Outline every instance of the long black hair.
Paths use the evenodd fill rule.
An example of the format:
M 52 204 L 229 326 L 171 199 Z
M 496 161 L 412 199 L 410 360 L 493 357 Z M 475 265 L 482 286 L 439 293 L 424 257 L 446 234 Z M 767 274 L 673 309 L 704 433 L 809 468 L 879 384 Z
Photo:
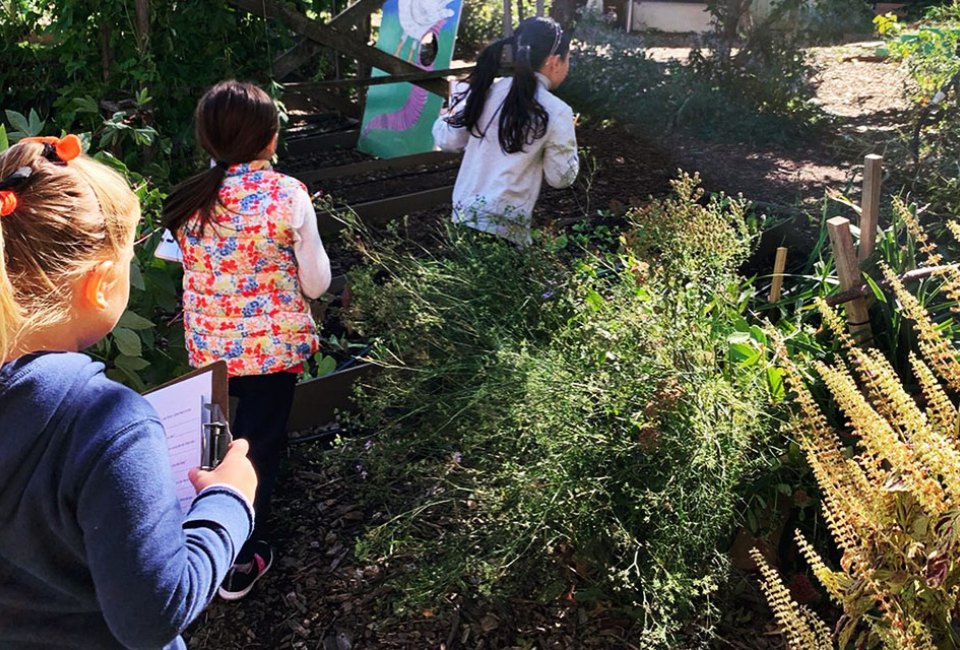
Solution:
M 194 114 L 196 138 L 201 147 L 214 159 L 215 165 L 177 185 L 169 195 L 163 206 L 162 224 L 172 232 L 179 231 L 194 214 L 199 213 L 201 231 L 210 223 L 214 209 L 219 200 L 219 190 L 229 166 L 252 161 L 269 146 L 279 127 L 278 112 L 274 103 L 267 93 L 254 84 L 229 80 L 218 83 L 207 91 L 200 100 Z
M 569 51 L 570 37 L 555 20 L 542 17 L 533 17 L 520 22 L 513 36 L 495 41 L 484 49 L 479 56 L 475 67 L 466 80 L 470 87 L 463 110 L 447 119 L 452 126 L 467 128 L 475 137 L 485 137 L 479 122 L 489 90 L 500 68 L 504 47 L 513 47 L 514 72 L 512 85 L 501 107 L 498 125 L 498 137 L 501 148 L 505 153 L 516 153 L 545 135 L 549 119 L 547 112 L 536 99 L 537 81 L 535 74 L 543 65 L 549 56 L 556 55 L 566 57 Z

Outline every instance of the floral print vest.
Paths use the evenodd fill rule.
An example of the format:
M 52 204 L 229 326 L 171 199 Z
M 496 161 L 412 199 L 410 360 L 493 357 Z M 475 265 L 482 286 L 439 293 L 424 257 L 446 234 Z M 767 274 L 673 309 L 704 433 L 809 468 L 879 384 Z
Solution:
M 196 215 L 178 233 L 184 265 L 183 296 L 186 343 L 190 366 L 199 367 L 221 359 L 227 361 L 229 376 L 257 375 L 279 372 L 294 368 L 318 349 L 317 329 L 308 305 L 301 292 L 293 246 L 294 232 L 291 224 L 295 192 L 307 190 L 299 181 L 273 171 L 266 161 L 230 166 L 219 194 L 220 204 L 216 208 L 212 223 L 201 233 Z

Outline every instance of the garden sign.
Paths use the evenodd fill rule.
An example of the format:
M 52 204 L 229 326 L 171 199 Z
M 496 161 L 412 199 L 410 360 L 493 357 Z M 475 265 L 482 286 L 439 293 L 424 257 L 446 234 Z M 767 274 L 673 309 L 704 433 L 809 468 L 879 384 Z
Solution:
M 368 91 L 358 147 L 361 151 L 385 158 L 396 157 L 433 150 L 432 125 L 438 116 L 443 101 L 441 97 L 413 84 L 403 82 L 371 86 Z M 448 68 L 451 63 L 463 0 L 386 0 L 376 48 L 402 59 L 426 71 Z M 376 77 L 389 74 L 379 69 L 374 69 L 372 74 Z

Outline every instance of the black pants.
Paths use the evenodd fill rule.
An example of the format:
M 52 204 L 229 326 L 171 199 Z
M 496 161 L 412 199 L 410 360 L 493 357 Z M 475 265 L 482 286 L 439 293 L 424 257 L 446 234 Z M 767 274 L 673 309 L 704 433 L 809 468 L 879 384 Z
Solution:
M 232 431 L 234 437 L 248 440 L 250 447 L 249 456 L 256 470 L 259 482 L 254 506 L 256 521 L 254 533 L 238 554 L 237 563 L 246 563 L 253 559 L 254 541 L 266 539 L 271 511 L 271 500 L 281 459 L 287 448 L 286 424 L 292 404 L 297 374 L 290 372 L 280 372 L 271 374 L 235 377 L 229 379 L 229 395 L 238 399 Z

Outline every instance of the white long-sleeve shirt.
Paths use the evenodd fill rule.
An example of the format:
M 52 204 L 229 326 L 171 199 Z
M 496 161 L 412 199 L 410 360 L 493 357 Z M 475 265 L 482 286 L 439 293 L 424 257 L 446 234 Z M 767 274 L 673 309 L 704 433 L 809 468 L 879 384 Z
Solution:
M 444 151 L 465 152 L 453 193 L 453 221 L 505 238 L 521 245 L 531 244 L 530 229 L 532 213 L 544 179 L 551 187 L 561 188 L 570 186 L 576 178 L 579 168 L 573 111 L 567 104 L 548 91 L 549 83 L 546 77 L 537 72 L 538 84 L 536 98 L 549 116 L 546 134 L 520 152 L 508 154 L 501 149 L 498 134 L 500 110 L 513 81 L 511 77 L 499 80 L 491 86 L 478 125 L 484 137 L 473 137 L 466 128 L 451 126 L 443 116 L 433 125 L 433 136 L 437 146 Z M 453 110 L 462 110 L 466 102 L 462 100 Z
M 294 253 L 298 268 L 298 276 L 302 292 L 307 298 L 316 299 L 326 291 L 331 281 L 331 270 L 329 258 L 324 248 L 318 229 L 318 221 L 312 201 L 307 192 L 297 192 L 291 225 L 294 232 Z

